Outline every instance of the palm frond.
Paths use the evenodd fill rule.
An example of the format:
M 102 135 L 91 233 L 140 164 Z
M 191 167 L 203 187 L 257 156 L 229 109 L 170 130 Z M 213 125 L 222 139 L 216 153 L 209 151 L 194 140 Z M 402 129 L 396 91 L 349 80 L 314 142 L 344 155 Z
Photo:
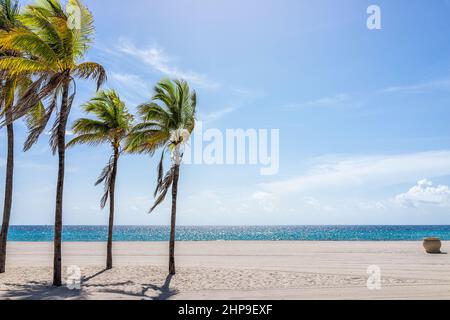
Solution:
M 44 71 L 48 70 L 48 67 L 37 61 L 36 61 L 21 57 L 5 57 L 0 59 L 0 69 L 7 71 L 9 75 L 14 76 L 25 74 L 37 74 Z
M 74 122 L 73 127 L 72 125 L 72 130 L 76 135 L 80 134 L 98 134 L 103 136 L 107 138 L 110 130 L 109 126 L 105 123 L 99 120 L 97 120 L 86 118 L 80 118 Z
M 127 139 L 126 148 L 127 152 L 132 153 L 140 154 L 147 153 L 152 155 L 160 148 L 165 146 L 169 136 L 170 136 L 169 132 L 163 130 L 153 129 L 155 130 L 150 129 L 146 130 L 136 131 L 130 133 Z
M 175 171 L 173 166 L 166 174 L 164 178 L 161 182 L 157 187 L 157 195 L 159 192 L 159 195 L 155 201 L 154 205 L 150 209 L 149 213 L 152 213 L 156 207 L 160 205 L 164 200 L 172 184 L 174 177 L 174 173 Z
M 68 148 L 81 144 L 86 144 L 92 146 L 97 146 L 101 144 L 105 143 L 109 141 L 103 134 L 99 133 L 88 133 L 80 135 L 79 135 L 71 140 L 66 146 Z
M 99 90 L 102 85 L 106 82 L 107 78 L 105 69 L 100 64 L 92 62 L 86 62 L 79 64 L 73 71 L 74 75 L 80 78 L 87 79 L 92 79 L 97 81 L 97 90 Z
M 60 74 L 56 74 L 51 76 L 44 74 L 32 83 L 28 88 L 22 95 L 17 103 L 13 109 L 13 120 L 20 118 L 29 112 L 35 106 L 46 99 L 54 96 L 56 90 L 61 84 L 64 78 L 64 76 Z M 0 126 L 4 125 L 1 122 Z
M 33 112 L 29 112 L 27 120 L 29 129 L 28 136 L 24 144 L 23 150 L 27 151 L 36 143 L 40 136 L 44 131 L 50 119 L 50 118 L 57 106 L 57 94 L 54 94 L 53 98 L 46 110 L 43 106 L 39 104 L 38 105 Z
M 165 151 L 163 148 L 163 150 L 161 153 L 161 158 L 159 163 L 158 166 L 157 186 L 154 193 L 154 197 L 156 197 L 158 193 L 159 189 L 163 182 L 164 168 L 163 169 L 164 163 L 164 155 Z
M 29 56 L 41 58 L 40 60 L 32 59 L 26 59 L 30 62 L 34 62 L 39 63 L 42 61 L 46 61 L 47 64 L 50 65 L 58 61 L 58 57 L 55 52 L 54 48 L 51 47 L 52 44 L 45 41 L 37 34 L 32 32 L 28 29 L 24 27 L 20 27 L 7 32 L 3 32 L 0 37 L 0 47 L 7 50 L 11 50 L 21 52 L 27 52 Z
M 15 27 L 16 27 L 18 23 L 17 19 L 19 14 L 20 7 L 19 6 L 19 1 L 17 0 L 0 0 L 0 29 L 5 30 L 10 30 Z
M 111 190 L 111 180 L 114 167 L 114 156 L 111 156 L 111 157 L 107 165 L 105 166 L 100 175 L 95 183 L 95 187 L 103 182 L 104 184 L 104 194 L 101 199 L 100 205 L 102 209 L 104 208 L 108 199 L 110 190 Z
M 71 45 L 73 49 L 73 54 L 75 58 L 83 56 L 85 52 L 89 49 L 93 41 L 94 26 L 93 25 L 94 20 L 92 15 L 88 8 L 82 4 L 80 0 L 68 0 L 69 8 L 76 8 L 78 14 L 75 28 L 71 28 L 72 41 Z

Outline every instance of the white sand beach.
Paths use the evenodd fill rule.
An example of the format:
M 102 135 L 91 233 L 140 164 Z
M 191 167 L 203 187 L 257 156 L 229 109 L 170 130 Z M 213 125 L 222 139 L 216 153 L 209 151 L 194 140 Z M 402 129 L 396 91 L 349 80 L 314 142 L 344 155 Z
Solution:
M 167 243 L 151 242 L 140 242 L 114 243 L 115 267 L 109 271 L 103 271 L 105 243 L 63 243 L 63 266 L 76 265 L 82 270 L 82 290 L 50 287 L 52 276 L 52 243 L 9 243 L 7 273 L 0 275 L 0 299 L 450 299 L 450 254 L 429 255 L 424 252 L 421 242 L 266 242 L 258 241 L 246 242 L 178 242 L 176 251 L 177 275 L 167 278 Z M 372 264 L 381 268 L 381 290 L 371 290 L 367 288 L 367 269 Z M 450 242 L 444 242 L 443 251 L 450 250 Z

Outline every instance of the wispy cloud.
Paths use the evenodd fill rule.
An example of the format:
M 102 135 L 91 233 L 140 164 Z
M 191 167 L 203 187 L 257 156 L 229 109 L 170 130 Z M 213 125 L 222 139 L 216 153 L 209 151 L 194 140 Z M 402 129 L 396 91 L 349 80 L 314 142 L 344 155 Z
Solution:
M 109 78 L 124 85 L 135 88 L 137 90 L 148 90 L 148 87 L 143 80 L 138 75 L 126 73 L 122 73 L 112 72 Z
M 278 198 L 277 196 L 271 193 L 266 192 L 262 191 L 257 191 L 252 194 L 251 198 L 256 201 L 259 208 L 267 212 L 273 212 L 277 210 Z
M 450 175 L 450 150 L 444 151 L 433 151 L 420 153 L 393 155 L 367 156 L 358 156 L 346 158 L 329 159 L 329 160 L 315 164 L 306 174 L 282 181 L 277 181 L 260 185 L 264 190 L 275 194 L 292 193 L 313 190 L 326 190 L 333 188 L 351 187 L 370 184 L 387 185 L 411 182 L 426 177 L 432 177 Z
M 201 117 L 201 120 L 206 123 L 216 121 L 231 113 L 232 113 L 238 108 L 236 107 L 229 107 L 227 108 L 223 108 L 217 111 L 215 111 L 205 114 Z
M 151 94 L 151 88 L 149 84 L 139 76 L 135 74 L 129 73 L 112 72 L 109 77 L 108 83 L 111 83 L 114 88 L 119 90 L 122 94 L 122 98 L 126 103 L 128 105 L 136 105 L 150 98 Z
M 117 47 L 118 51 L 122 53 L 138 59 L 155 70 L 171 78 L 180 78 L 192 83 L 200 87 L 211 89 L 219 87 L 218 83 L 206 77 L 205 75 L 192 71 L 183 70 L 172 64 L 172 60 L 165 52 L 163 48 L 159 46 L 155 46 L 144 48 L 139 48 L 129 41 L 121 39 Z
M 359 209 L 366 210 L 386 210 L 387 208 L 387 206 L 384 201 L 361 201 L 357 204 L 357 208 Z
M 254 100 L 262 98 L 266 96 L 266 94 L 264 91 L 258 90 L 254 90 L 246 88 L 234 87 L 231 89 L 232 93 L 233 93 L 243 98 L 250 100 Z
M 341 93 L 334 96 L 324 97 L 313 100 L 300 103 L 293 103 L 285 105 L 285 108 L 292 109 L 310 108 L 315 107 L 321 107 L 338 106 L 348 102 L 351 100 L 351 96 L 345 93 Z
M 305 197 L 304 200 L 305 204 L 306 204 L 314 209 L 318 210 L 329 211 L 334 211 L 337 209 L 328 205 L 323 204 L 322 202 L 317 199 L 313 197 L 307 196 L 309 197 Z
M 232 102 L 229 103 L 208 113 L 204 113 L 199 117 L 203 122 L 207 123 L 216 121 L 238 110 L 243 107 L 251 104 L 257 100 L 262 98 L 266 95 L 265 92 L 261 91 L 234 87 L 228 90 L 229 94 L 232 98 Z
M 403 85 L 397 86 L 393 86 L 382 89 L 381 92 L 386 93 L 422 93 L 426 92 L 439 90 L 444 91 L 450 91 L 450 80 L 437 80 L 435 81 L 425 82 L 417 84 Z

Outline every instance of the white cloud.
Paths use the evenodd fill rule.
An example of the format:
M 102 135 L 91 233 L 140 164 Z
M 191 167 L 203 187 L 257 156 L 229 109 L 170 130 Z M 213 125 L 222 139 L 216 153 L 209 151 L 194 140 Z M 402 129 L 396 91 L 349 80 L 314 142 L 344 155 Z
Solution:
M 387 208 L 387 204 L 382 201 L 360 201 L 357 206 L 359 209 L 368 210 L 386 210 Z
M 312 190 L 326 190 L 334 188 L 353 187 L 366 184 L 388 185 L 416 181 L 425 176 L 430 177 L 450 175 L 450 151 L 432 151 L 420 153 L 393 155 L 369 156 L 363 157 L 359 156 L 346 158 L 341 158 L 321 159 L 306 174 L 282 181 L 277 181 L 260 185 L 265 191 L 279 194 L 301 192 Z
M 158 46 L 149 47 L 144 49 L 136 47 L 134 44 L 125 40 L 120 40 L 117 48 L 120 52 L 138 59 L 155 70 L 171 78 L 180 78 L 199 86 L 205 88 L 213 89 L 218 87 L 219 84 L 209 79 L 205 75 L 190 71 L 182 70 L 176 66 L 171 65 L 172 60 L 164 51 L 164 49 Z
M 304 200 L 305 204 L 306 204 L 311 207 L 318 210 L 329 211 L 334 211 L 337 210 L 333 207 L 326 205 L 322 204 L 319 200 L 313 197 L 305 197 Z
M 434 186 L 432 182 L 426 179 L 422 179 L 415 186 L 405 193 L 396 196 L 395 201 L 399 204 L 405 207 L 418 207 L 422 205 L 427 205 L 446 206 L 450 205 L 450 187 L 443 185 Z
M 334 96 L 328 97 L 323 97 L 318 99 L 305 102 L 301 103 L 297 103 L 289 104 L 285 106 L 287 108 L 294 109 L 312 107 L 319 107 L 334 106 L 342 104 L 342 103 L 350 101 L 350 95 L 349 95 L 345 93 L 341 93 Z
M 252 194 L 252 199 L 256 200 L 256 201 L 261 209 L 267 212 L 273 212 L 276 210 L 277 206 L 278 197 L 274 194 L 262 191 L 257 191 Z

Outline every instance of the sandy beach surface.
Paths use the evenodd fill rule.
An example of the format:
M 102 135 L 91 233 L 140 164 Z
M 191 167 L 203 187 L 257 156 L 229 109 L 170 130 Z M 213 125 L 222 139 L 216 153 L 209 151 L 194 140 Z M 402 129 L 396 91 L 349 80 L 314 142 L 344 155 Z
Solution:
M 64 275 L 66 279 L 77 275 L 76 269 L 68 266 L 77 266 L 81 273 L 81 290 L 51 287 L 52 271 L 52 243 L 9 243 L 7 272 L 0 275 L 0 299 L 450 299 L 450 254 L 427 255 L 420 242 L 250 242 L 233 241 L 229 242 L 178 242 L 176 249 L 177 275 L 167 277 L 167 259 L 168 244 L 156 242 L 123 242 L 114 244 L 114 270 L 103 270 L 105 249 L 105 243 L 64 243 L 63 248 Z M 367 286 L 369 266 L 378 266 L 381 271 L 381 289 L 369 290 Z M 450 250 L 450 241 L 443 244 L 443 251 Z

